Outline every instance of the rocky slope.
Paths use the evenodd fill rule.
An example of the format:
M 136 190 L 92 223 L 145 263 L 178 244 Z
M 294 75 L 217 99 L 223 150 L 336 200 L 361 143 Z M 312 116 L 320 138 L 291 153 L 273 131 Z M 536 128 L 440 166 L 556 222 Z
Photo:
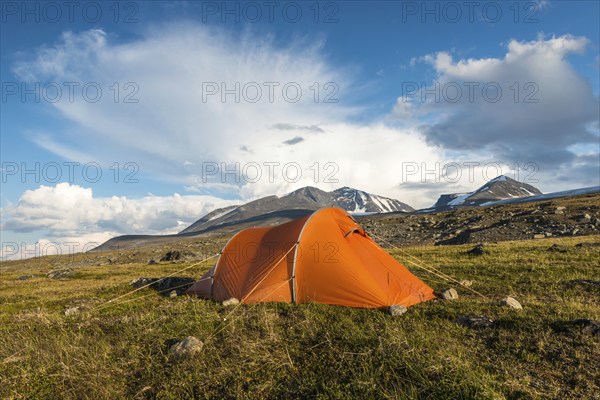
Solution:
M 380 238 L 395 245 L 435 244 L 442 245 L 488 242 L 497 242 L 509 240 L 540 239 L 554 237 L 600 235 L 600 193 L 596 193 L 560 198 L 548 201 L 542 201 L 514 204 L 503 204 L 486 207 L 463 207 L 435 213 L 413 213 L 405 215 L 393 214 L 381 214 L 360 218 L 359 221 L 368 232 L 372 233 L 375 239 Z M 387 246 L 382 240 L 382 245 Z

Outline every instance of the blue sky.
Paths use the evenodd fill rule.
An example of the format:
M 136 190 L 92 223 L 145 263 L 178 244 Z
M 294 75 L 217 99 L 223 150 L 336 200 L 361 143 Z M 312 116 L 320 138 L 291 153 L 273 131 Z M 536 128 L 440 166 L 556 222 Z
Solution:
M 479 2 L 345 2 L 127 2 L 123 3 L 77 2 L 71 11 L 63 3 L 29 2 L 2 2 L 1 71 L 2 243 L 101 241 L 121 233 L 173 233 L 214 208 L 275 193 L 281 194 L 308 184 L 330 190 L 345 185 L 400 199 L 418 208 L 431 205 L 439 194 L 474 189 L 497 171 L 525 178 L 545 192 L 599 184 L 598 106 L 599 80 L 599 2 L 591 1 Z M 211 169 L 224 163 L 242 173 L 261 172 L 258 179 L 240 178 Z M 463 167 L 460 179 L 444 178 L 442 168 L 450 162 Z M 281 87 L 301 88 L 300 98 L 286 98 Z M 503 90 L 499 101 L 492 101 L 482 87 Z M 223 85 L 242 97 L 237 103 L 233 92 L 222 98 Z M 23 169 L 38 170 L 40 176 L 22 175 Z M 103 92 L 97 102 L 91 102 L 96 87 Z M 268 100 L 269 84 L 274 84 L 274 99 Z M 298 168 L 302 171 L 298 180 L 288 175 Z M 257 86 L 262 92 L 259 99 L 251 98 Z M 93 92 L 85 98 L 82 87 Z M 75 98 L 67 98 L 71 86 Z M 466 94 L 473 87 L 473 100 Z M 472 177 L 466 172 L 474 164 Z

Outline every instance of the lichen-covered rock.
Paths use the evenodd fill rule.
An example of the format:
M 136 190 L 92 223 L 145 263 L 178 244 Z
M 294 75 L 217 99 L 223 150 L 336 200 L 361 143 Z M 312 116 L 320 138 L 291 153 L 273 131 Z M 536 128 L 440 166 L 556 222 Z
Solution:
M 174 358 L 182 358 L 190 356 L 201 352 L 203 347 L 203 342 L 193 336 L 188 336 L 182 340 L 172 345 L 169 350 L 169 355 Z
M 226 307 L 238 305 L 240 302 L 237 298 L 233 298 L 233 297 L 231 298 L 226 300 L 222 302 L 222 305 Z
M 515 299 L 514 298 L 509 296 L 501 300 L 500 303 L 503 306 L 508 307 L 514 309 L 521 309 L 523 308 L 521 304 Z
M 72 316 L 78 313 L 79 313 L 80 309 L 79 307 L 75 306 L 76 307 L 72 307 L 65 310 L 64 313 L 65 316 L 68 317 Z
M 392 305 L 388 307 L 388 314 L 394 317 L 400 316 L 408 311 L 407 307 L 406 307 L 402 305 Z
M 74 271 L 71 269 L 61 269 L 63 270 L 58 270 L 52 271 L 47 274 L 47 277 L 53 279 L 61 279 L 70 276 L 74 274 Z
M 459 298 L 457 291 L 454 288 L 450 288 L 445 290 L 441 292 L 441 298 L 445 300 L 454 300 Z

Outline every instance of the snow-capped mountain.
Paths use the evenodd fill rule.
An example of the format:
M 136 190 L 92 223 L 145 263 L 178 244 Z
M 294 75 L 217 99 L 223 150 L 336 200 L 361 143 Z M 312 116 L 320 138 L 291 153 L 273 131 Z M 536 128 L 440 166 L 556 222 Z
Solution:
M 506 176 L 502 175 L 491 180 L 475 191 L 466 193 L 446 194 L 441 195 L 433 207 L 435 210 L 448 209 L 463 206 L 469 206 L 488 205 L 492 202 L 508 199 L 514 199 L 539 195 L 543 194 L 538 189 L 528 184 L 520 182 Z
M 415 210 L 412 207 L 398 200 L 372 194 L 359 190 L 348 187 L 342 187 L 331 192 L 338 207 L 342 208 L 351 213 L 379 213 L 400 211 L 403 212 L 410 212 Z
M 187 234 L 211 231 L 234 226 L 238 229 L 242 226 L 270 225 L 287 221 L 307 214 L 322 207 L 337 206 L 353 214 L 383 213 L 400 211 L 405 212 L 415 211 L 411 206 L 397 200 L 346 187 L 329 192 L 324 191 L 314 187 L 307 186 L 282 196 L 269 196 L 238 206 L 234 206 L 216 210 L 206 215 L 179 233 Z

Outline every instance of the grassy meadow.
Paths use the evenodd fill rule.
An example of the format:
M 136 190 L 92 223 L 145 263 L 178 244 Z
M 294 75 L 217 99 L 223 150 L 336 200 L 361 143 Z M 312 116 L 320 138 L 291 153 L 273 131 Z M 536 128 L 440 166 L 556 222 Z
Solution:
M 599 286 L 575 280 L 600 280 L 600 247 L 574 247 L 578 242 L 599 243 L 598 236 L 496 243 L 485 246 L 487 253 L 477 257 L 465 253 L 474 245 L 410 247 L 389 251 L 401 262 L 410 255 L 458 279 L 468 279 L 487 299 L 444 281 L 404 261 L 407 267 L 436 290 L 455 287 L 461 296 L 455 301 L 436 300 L 410 307 L 407 313 L 395 319 L 382 310 L 349 308 L 315 304 L 296 305 L 277 303 L 224 307 L 218 303 L 185 296 L 169 298 L 147 288 L 106 305 L 107 301 L 131 291 L 130 280 L 140 277 L 160 277 L 169 275 L 203 258 L 147 265 L 148 255 L 138 250 L 114 256 L 111 265 L 98 265 L 86 255 L 39 258 L 0 263 L 0 399 L 173 399 L 204 398 L 227 399 L 278 399 L 282 398 L 355 399 L 600 399 L 600 337 L 569 321 L 580 319 L 600 320 Z M 191 334 L 204 342 L 202 352 L 191 358 L 175 360 L 167 355 L 170 345 Z M 469 328 L 455 322 L 462 315 L 484 315 L 495 321 L 490 328 Z M 197 278 L 211 266 L 214 259 L 176 275 Z M 522 311 L 498 306 L 500 298 L 513 296 L 524 306 Z M 75 274 L 60 280 L 47 278 L 48 271 L 71 267 Z M 81 307 L 75 315 L 65 316 L 66 308 Z M 548 250 L 553 243 L 562 246 L 562 252 Z M 31 279 L 17 280 L 22 275 L 33 275 Z

